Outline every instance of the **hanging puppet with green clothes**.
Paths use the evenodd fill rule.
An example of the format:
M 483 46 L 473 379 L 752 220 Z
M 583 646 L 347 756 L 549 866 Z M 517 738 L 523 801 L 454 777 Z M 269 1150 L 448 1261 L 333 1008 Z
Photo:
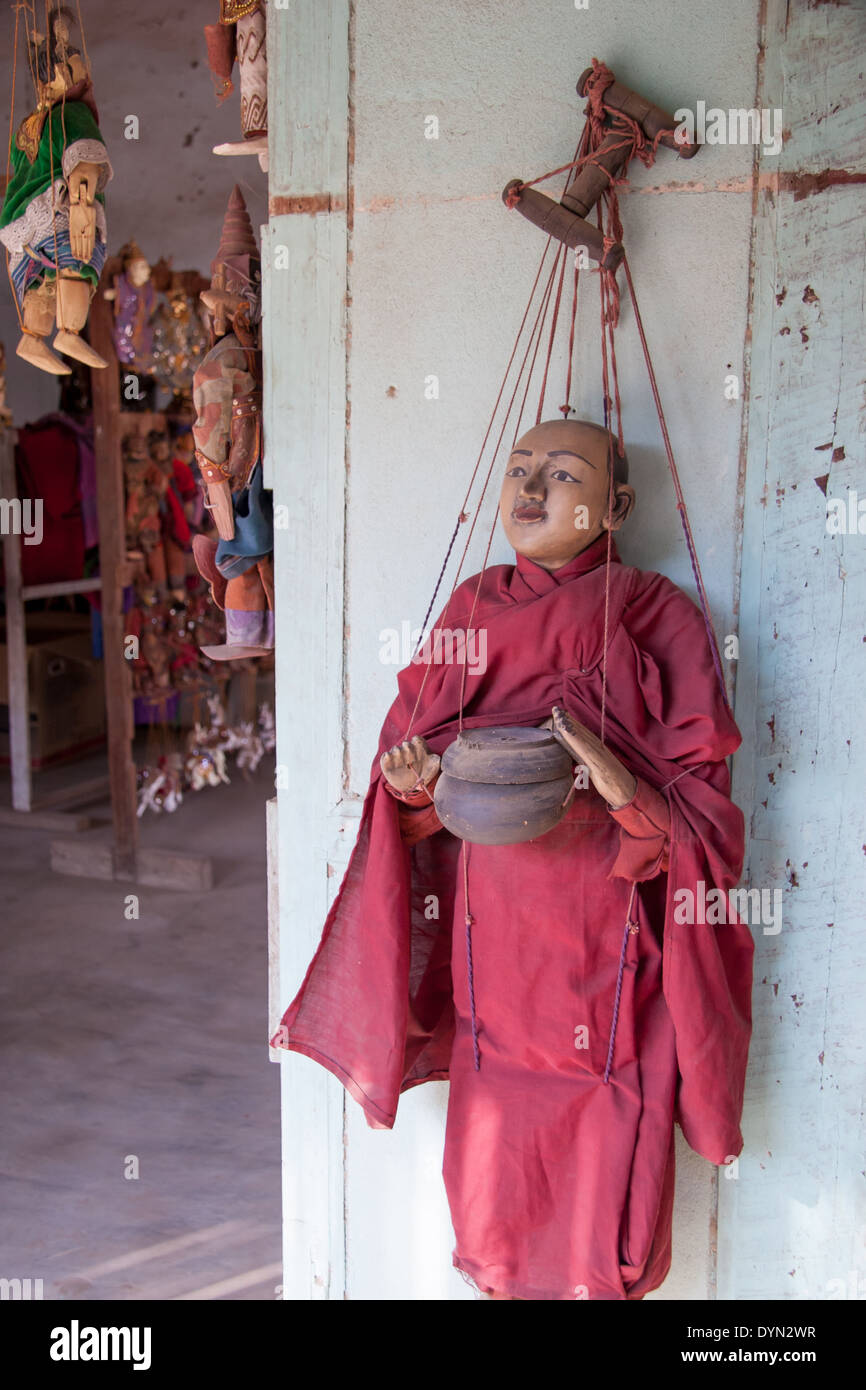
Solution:
M 18 126 L 10 153 L 10 176 L 0 216 L 0 240 L 5 246 L 9 277 L 16 298 L 22 335 L 16 350 L 19 356 L 44 371 L 60 375 L 72 370 L 59 354 L 64 353 L 91 367 L 106 367 L 104 359 L 80 336 L 106 256 L 105 186 L 113 174 L 101 132 L 87 62 L 70 43 L 71 11 L 65 6 L 51 3 L 46 34 L 39 33 L 26 7 L 16 17 L 16 49 L 21 13 L 24 17 L 30 70 L 35 85 L 36 107 Z M 47 342 L 56 322 L 53 347 Z

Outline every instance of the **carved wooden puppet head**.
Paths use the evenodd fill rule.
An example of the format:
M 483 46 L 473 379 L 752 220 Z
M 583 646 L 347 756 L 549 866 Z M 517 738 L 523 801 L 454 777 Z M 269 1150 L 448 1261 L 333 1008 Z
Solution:
M 613 475 L 613 504 L 609 520 L 609 431 L 591 421 L 548 420 L 527 431 L 515 444 L 507 462 L 500 497 L 500 516 L 505 534 L 517 553 L 552 571 L 561 568 L 608 530 L 617 531 L 634 508 L 635 491 L 628 483 L 627 458 L 619 456 L 615 437 L 612 444 Z
M 211 266 L 211 287 L 201 292 L 200 298 L 210 316 L 213 339 L 217 340 L 230 331 L 239 332 L 239 340 L 252 346 L 252 339 L 246 339 L 260 289 L 261 276 L 259 255 L 251 223 L 240 188 L 236 184 L 230 196 L 222 230 L 220 245 Z

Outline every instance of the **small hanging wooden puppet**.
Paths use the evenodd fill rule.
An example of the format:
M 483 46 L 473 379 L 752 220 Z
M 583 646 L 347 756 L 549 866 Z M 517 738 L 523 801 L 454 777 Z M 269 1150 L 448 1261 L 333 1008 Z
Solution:
M 273 649 L 273 518 L 271 496 L 262 489 L 262 461 L 260 315 L 260 260 L 245 202 L 237 185 L 230 196 L 220 246 L 212 265 L 212 285 L 200 295 L 210 316 L 213 345 L 194 374 L 193 399 L 198 414 L 193 427 L 197 460 L 219 541 L 198 535 L 192 542 L 197 569 L 210 584 L 213 599 L 226 615 L 226 644 L 201 650 L 215 661 L 263 655 Z
M 153 364 L 153 319 L 157 302 L 157 293 L 153 283 L 150 264 L 134 240 L 122 247 L 120 254 L 122 268 L 116 279 L 113 287 L 105 292 L 105 297 L 113 301 L 114 311 L 113 340 L 118 361 L 123 365 L 137 368 L 141 372 L 150 372 Z
M 153 428 L 148 434 L 147 445 L 150 459 L 159 477 L 160 515 L 162 561 L 161 583 L 167 586 L 178 603 L 185 601 L 186 556 L 191 550 L 191 532 L 186 507 L 190 506 L 197 490 L 189 470 L 187 479 L 179 482 L 172 454 L 170 437 L 166 429 Z
M 160 506 L 164 483 L 158 467 L 151 460 L 145 439 L 140 434 L 132 433 L 123 440 L 122 450 L 126 501 L 126 542 L 128 551 L 133 555 L 144 557 L 149 578 L 154 586 L 154 597 L 164 597 L 165 570 L 160 519 Z
M 162 261 L 153 268 L 153 278 L 162 297 L 152 321 L 153 339 L 152 372 L 158 386 L 172 393 L 173 399 L 168 411 L 176 410 L 178 401 L 190 397 L 194 371 L 211 345 L 198 295 L 205 282 L 196 272 L 174 272 Z
M 233 91 L 232 70 L 236 60 L 238 65 L 240 86 L 242 141 L 216 145 L 213 152 L 222 155 L 258 155 L 261 168 L 267 170 L 267 77 L 266 14 L 264 0 L 220 0 L 219 23 L 204 27 L 209 63 L 217 88 L 218 100 L 222 103 Z
M 11 152 L 11 173 L 0 215 L 0 239 L 6 247 L 9 275 L 18 306 L 22 335 L 16 351 L 23 359 L 46 372 L 65 376 L 71 369 L 57 353 L 61 351 L 90 367 L 106 367 L 104 359 L 80 336 L 106 256 L 105 186 L 113 173 L 100 131 L 89 69 L 78 50 L 70 46 L 71 11 L 65 6 L 51 3 L 46 36 L 31 28 L 27 34 L 36 93 L 36 108 L 19 125 Z M 57 329 L 52 350 L 47 341 L 56 320 Z

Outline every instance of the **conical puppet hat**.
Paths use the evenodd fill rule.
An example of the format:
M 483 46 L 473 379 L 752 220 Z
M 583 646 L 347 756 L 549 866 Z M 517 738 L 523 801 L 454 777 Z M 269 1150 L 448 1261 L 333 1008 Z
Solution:
M 227 291 L 236 287 L 240 293 L 257 277 L 259 256 L 252 225 L 241 190 L 236 184 L 231 193 L 223 224 L 219 247 L 211 266 L 212 277 L 220 266 L 225 268 Z

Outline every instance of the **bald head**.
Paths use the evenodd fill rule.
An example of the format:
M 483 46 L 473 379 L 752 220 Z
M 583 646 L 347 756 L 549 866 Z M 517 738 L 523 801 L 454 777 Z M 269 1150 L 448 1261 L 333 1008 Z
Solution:
M 609 430 L 590 421 L 557 419 L 538 424 L 517 440 L 507 462 L 500 498 L 500 516 L 506 534 L 517 553 L 554 572 L 568 562 L 607 530 L 617 531 L 634 507 L 634 490 L 627 484 L 628 470 L 626 457 L 619 455 Z M 613 459 L 613 480 L 608 467 Z

